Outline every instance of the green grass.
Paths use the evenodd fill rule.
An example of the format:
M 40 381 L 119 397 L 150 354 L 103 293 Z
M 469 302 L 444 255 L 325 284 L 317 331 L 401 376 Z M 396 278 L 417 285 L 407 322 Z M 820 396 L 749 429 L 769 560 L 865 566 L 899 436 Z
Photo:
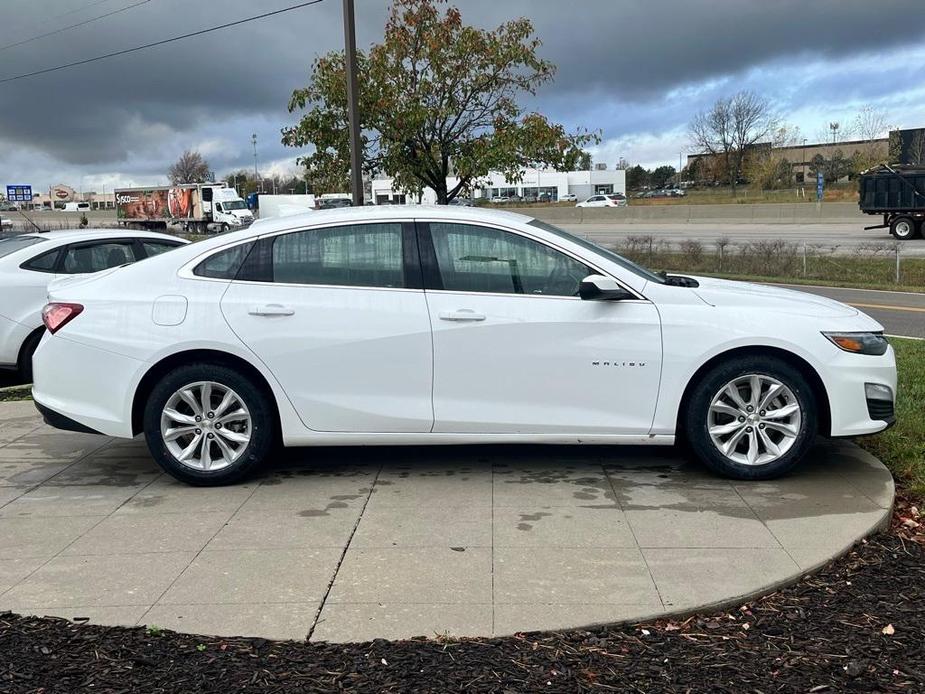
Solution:
M 901 256 L 899 282 L 896 282 L 896 260 L 890 247 L 880 246 L 863 248 L 850 255 L 834 255 L 821 246 L 806 247 L 805 256 L 801 245 L 781 240 L 761 240 L 749 243 L 725 246 L 721 255 L 716 243 L 709 244 L 694 240 L 683 241 L 677 246 L 651 235 L 627 236 L 621 243 L 611 246 L 621 255 L 650 268 L 675 272 L 774 282 L 788 282 L 862 288 L 915 291 L 925 291 L 925 258 Z
M 30 400 L 32 399 L 31 392 L 31 385 L 23 385 L 4 388 L 0 388 L 0 402 L 4 402 Z
M 896 409 L 897 423 L 890 429 L 878 435 L 858 439 L 859 444 L 882 461 L 892 472 L 897 481 L 918 497 L 925 497 L 925 341 L 920 341 L 892 338 L 891 342 L 896 352 L 899 379 Z
M 812 279 L 800 277 L 774 276 L 706 272 L 697 272 L 692 274 L 734 280 L 772 284 L 777 283 L 812 286 L 824 286 L 848 288 L 925 293 L 925 286 L 917 285 L 876 282 L 826 280 Z

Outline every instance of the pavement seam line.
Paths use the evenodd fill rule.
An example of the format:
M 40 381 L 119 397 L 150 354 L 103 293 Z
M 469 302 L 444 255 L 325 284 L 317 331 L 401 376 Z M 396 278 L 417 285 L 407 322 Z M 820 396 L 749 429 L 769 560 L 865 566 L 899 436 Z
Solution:
M 493 461 L 490 463 L 491 477 L 491 506 L 490 513 L 491 535 L 490 572 L 490 589 L 491 611 L 491 635 L 495 636 L 495 507 L 494 502 L 495 480 L 495 465 Z
M 87 529 L 63 547 L 55 554 L 13 585 L 0 593 L 1 597 L 26 581 L 43 568 L 59 557 L 74 544 L 115 514 L 118 510 L 150 485 L 162 476 L 159 475 L 141 487 L 133 494 L 116 507 L 110 514 L 101 516 L 99 521 Z M 114 439 L 110 436 L 110 440 L 81 457 L 51 477 L 29 489 L 26 493 L 33 491 L 74 465 L 113 443 Z M 83 517 L 97 517 L 95 516 L 79 516 Z
M 614 498 L 614 501 L 620 509 L 629 530 L 632 536 L 637 550 L 643 562 L 662 609 L 663 610 L 667 607 L 661 593 L 660 587 L 655 579 L 648 561 L 636 535 L 632 522 L 623 505 L 619 500 L 619 496 L 614 486 L 613 481 L 608 472 L 606 463 L 602 463 L 600 467 L 606 479 Z
M 368 505 L 384 466 L 380 464 L 371 483 L 366 497 L 357 518 L 344 546 L 333 573 L 320 602 L 311 625 L 305 638 L 306 642 L 310 642 L 318 624 L 323 610 L 335 582 L 337 576 Z
M 212 535 L 194 555 L 186 565 L 173 579 L 157 598 L 148 606 L 136 623 L 136 625 L 140 625 L 153 608 L 159 604 L 161 600 L 185 573 L 214 539 L 228 524 L 238 513 L 244 505 L 251 499 L 258 489 L 262 486 L 262 483 L 255 485 L 251 492 L 231 513 L 226 520 Z
M 730 486 L 736 494 L 755 517 L 767 530 L 777 543 L 781 550 L 783 550 L 787 556 L 801 573 L 802 577 L 803 569 L 790 552 L 788 548 L 783 544 L 764 519 L 759 516 L 755 508 L 752 507 L 745 498 L 735 484 L 730 483 Z

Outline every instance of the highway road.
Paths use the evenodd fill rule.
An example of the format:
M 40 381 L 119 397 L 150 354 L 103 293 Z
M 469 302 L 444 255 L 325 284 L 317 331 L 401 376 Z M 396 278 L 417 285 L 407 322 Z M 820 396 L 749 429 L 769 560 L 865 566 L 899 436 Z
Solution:
M 659 222 L 655 223 L 609 224 L 558 224 L 564 229 L 605 245 L 618 244 L 629 236 L 651 236 L 677 244 L 685 240 L 699 240 L 710 250 L 717 239 L 726 238 L 734 244 L 740 244 L 757 241 L 774 241 L 778 240 L 818 247 L 820 251 L 841 255 L 851 254 L 860 249 L 882 246 L 892 248 L 896 242 L 886 229 L 863 230 L 864 222 L 800 224 L 716 223 Z M 900 243 L 901 254 L 906 257 L 925 257 L 925 240 L 917 239 Z

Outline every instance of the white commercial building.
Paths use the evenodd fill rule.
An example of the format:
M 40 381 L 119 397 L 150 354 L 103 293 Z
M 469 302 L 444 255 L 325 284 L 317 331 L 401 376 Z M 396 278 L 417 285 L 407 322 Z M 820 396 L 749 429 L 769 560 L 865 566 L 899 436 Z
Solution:
M 580 201 L 596 194 L 613 193 L 626 193 L 625 170 L 591 170 L 563 172 L 545 169 L 525 169 L 521 181 L 511 183 L 502 173 L 491 173 L 464 195 L 474 198 L 517 197 L 529 200 L 540 199 L 546 201 L 556 201 L 567 195 L 574 195 Z M 371 201 L 375 204 L 436 204 L 436 194 L 432 189 L 426 188 L 421 196 L 409 195 L 393 190 L 393 178 L 380 178 L 371 180 Z M 448 189 L 455 187 L 459 179 L 450 176 L 447 180 Z

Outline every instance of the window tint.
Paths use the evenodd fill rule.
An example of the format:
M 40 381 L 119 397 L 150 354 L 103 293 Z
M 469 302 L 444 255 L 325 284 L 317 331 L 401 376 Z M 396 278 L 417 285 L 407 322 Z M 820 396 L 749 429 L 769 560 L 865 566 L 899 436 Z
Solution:
M 45 241 L 46 239 L 34 236 L 16 236 L 0 240 L 0 258 L 38 243 Z
M 143 240 L 142 245 L 148 258 L 152 257 L 173 249 L 181 244 L 162 241 L 151 241 Z
M 214 254 L 197 265 L 193 272 L 197 276 L 229 280 L 234 279 L 254 243 L 244 243 Z
M 65 255 L 63 266 L 63 272 L 69 274 L 78 274 L 91 273 L 134 262 L 135 260 L 131 242 L 102 242 L 102 243 L 73 246 L 68 249 Z
M 404 287 L 404 278 L 402 256 L 402 231 L 400 223 L 385 223 L 342 226 L 297 232 L 279 236 L 274 239 L 272 251 L 273 281 L 283 283 L 379 287 Z
M 20 266 L 21 268 L 40 272 L 54 272 L 56 268 L 60 252 L 59 248 L 35 257 L 27 261 Z
M 430 227 L 444 288 L 448 290 L 562 296 L 577 296 L 580 281 L 593 272 L 585 264 L 547 246 L 519 235 L 485 227 L 447 223 L 431 223 Z

